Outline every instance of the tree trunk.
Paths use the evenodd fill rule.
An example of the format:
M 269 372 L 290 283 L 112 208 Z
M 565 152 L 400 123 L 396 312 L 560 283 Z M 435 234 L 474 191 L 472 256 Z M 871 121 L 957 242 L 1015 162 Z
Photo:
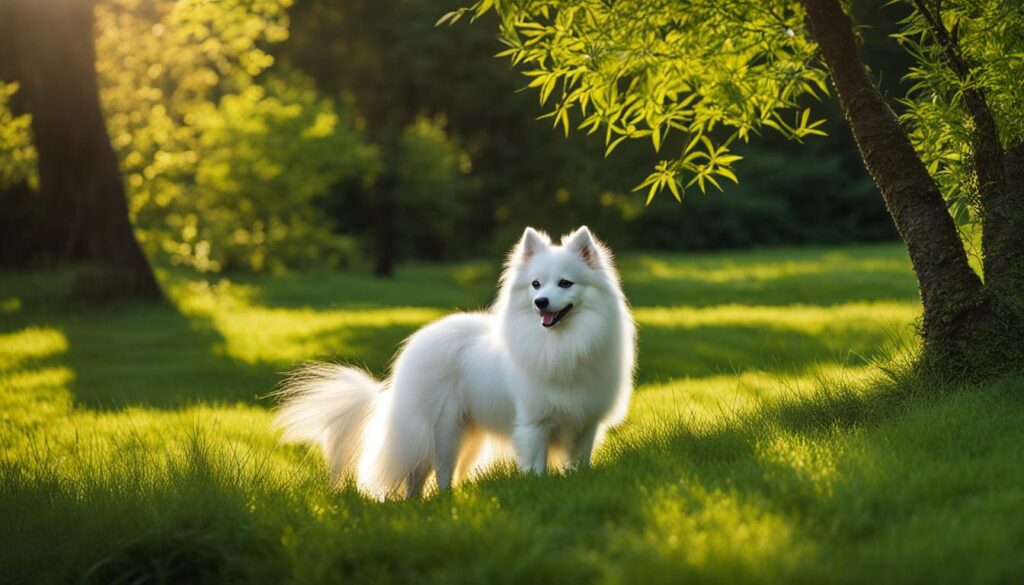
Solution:
M 1005 188 L 993 203 L 993 208 L 986 208 L 987 220 L 993 230 L 998 229 L 999 238 L 989 243 L 993 256 L 985 267 L 986 287 L 992 287 L 1000 300 L 1017 320 L 1024 321 L 1024 141 L 1009 146 L 1003 157 L 1005 182 Z M 1020 343 L 1024 346 L 1024 334 Z M 984 237 L 990 237 L 986 232 Z
M 49 209 L 50 221 L 61 226 L 63 234 L 62 260 L 87 262 L 100 268 L 102 281 L 89 284 L 104 290 L 91 292 L 106 297 L 161 298 L 161 292 L 152 270 L 137 241 L 130 222 L 125 190 L 116 156 L 110 143 L 100 105 L 95 69 L 92 2 L 88 0 L 5 0 L 0 16 L 10 62 L 6 67 L 20 84 L 32 122 L 34 142 L 38 155 L 40 194 Z
M 924 310 L 923 337 L 926 360 L 957 370 L 970 370 L 981 330 L 997 326 L 979 278 L 970 267 L 960 238 L 937 185 L 916 153 L 906 133 L 870 78 L 859 54 L 851 22 L 837 0 L 804 0 L 810 32 L 818 44 L 838 95 L 842 109 L 867 167 L 881 191 L 887 207 L 907 248 L 919 283 Z
M 915 7 L 927 23 L 934 41 L 941 50 L 947 66 L 965 86 L 959 96 L 972 124 L 973 164 L 981 207 L 983 272 L 988 293 L 1000 306 L 996 311 L 1008 311 L 1007 318 L 1024 319 L 1024 213 L 1024 184 L 1019 176 L 1014 177 L 1015 186 L 1010 185 L 1009 174 L 1019 172 L 1024 146 L 1016 144 L 1010 153 L 1004 152 L 1000 139 L 998 127 L 984 91 L 970 84 L 971 79 L 977 75 L 979 69 L 963 54 L 956 29 L 951 30 L 946 27 L 938 2 L 930 6 L 922 0 L 914 0 Z

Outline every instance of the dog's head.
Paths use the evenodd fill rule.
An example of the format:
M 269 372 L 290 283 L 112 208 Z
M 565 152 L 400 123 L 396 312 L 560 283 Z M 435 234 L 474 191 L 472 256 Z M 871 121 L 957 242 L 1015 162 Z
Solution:
M 598 309 L 599 299 L 607 299 L 610 292 L 609 288 L 615 278 L 610 253 L 591 233 L 587 227 L 583 226 L 562 238 L 560 244 L 554 245 L 546 234 L 530 228 L 526 229 L 520 241 L 510 254 L 506 286 L 510 287 L 510 300 L 515 310 L 531 310 L 535 312 L 542 327 L 550 329 L 565 321 L 571 321 L 573 312 L 579 312 L 587 308 Z

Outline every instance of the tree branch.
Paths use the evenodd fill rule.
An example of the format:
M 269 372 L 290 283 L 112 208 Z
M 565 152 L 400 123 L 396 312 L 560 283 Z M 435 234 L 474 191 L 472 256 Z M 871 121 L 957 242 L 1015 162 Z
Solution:
M 952 32 L 946 28 L 941 19 L 941 4 L 936 2 L 935 13 L 928 9 L 923 0 L 912 0 L 914 5 L 927 22 L 933 37 L 940 48 L 950 68 L 964 86 L 962 93 L 964 104 L 974 124 L 974 159 L 979 191 L 984 207 L 986 198 L 992 196 L 994 191 L 1005 191 L 1005 179 L 1003 165 L 1003 152 L 994 117 L 985 97 L 983 90 L 969 87 L 971 74 L 974 68 L 964 56 L 958 41 L 959 34 L 956 27 Z

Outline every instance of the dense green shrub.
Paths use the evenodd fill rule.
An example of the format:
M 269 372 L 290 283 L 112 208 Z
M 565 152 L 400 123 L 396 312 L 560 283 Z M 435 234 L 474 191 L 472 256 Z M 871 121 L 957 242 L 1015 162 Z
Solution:
M 107 0 L 98 6 L 98 66 L 111 136 L 121 156 L 129 190 L 131 209 L 142 241 L 151 252 L 165 253 L 173 263 L 204 271 L 228 269 L 275 270 L 321 263 L 337 264 L 350 261 L 355 252 L 352 240 L 333 235 L 329 225 L 310 202 L 339 180 L 369 172 L 376 163 L 373 149 L 365 145 L 350 112 L 342 112 L 298 74 L 278 75 L 268 71 L 274 60 L 264 49 L 287 38 L 287 0 L 212 2 L 157 0 Z
M 31 145 L 30 128 L 30 115 L 14 115 L 8 105 L 11 98 L 18 90 L 18 84 L 0 82 L 0 188 L 10 186 L 26 180 L 34 180 L 35 168 L 35 152 Z
M 168 234 L 161 243 L 174 260 L 202 270 L 216 271 L 221 269 L 282 270 L 289 267 L 306 267 L 323 261 L 335 265 L 350 261 L 354 251 L 352 241 L 331 234 L 330 227 L 310 202 L 334 183 L 347 176 L 360 174 L 374 161 L 373 149 L 362 144 L 359 134 L 343 124 L 330 101 L 319 98 L 312 89 L 276 80 L 263 86 L 254 85 L 238 94 L 223 96 L 218 107 L 209 106 L 196 113 L 196 125 L 200 131 L 200 155 L 195 172 L 195 196 L 181 200 L 172 214 L 167 214 Z

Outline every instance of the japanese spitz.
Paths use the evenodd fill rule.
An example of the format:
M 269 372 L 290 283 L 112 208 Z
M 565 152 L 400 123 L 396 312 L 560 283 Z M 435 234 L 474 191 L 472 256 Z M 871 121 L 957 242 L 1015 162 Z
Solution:
M 509 254 L 496 303 L 486 312 L 452 314 L 423 327 L 406 340 L 387 380 L 379 381 L 359 368 L 334 364 L 309 364 L 289 376 L 279 393 L 283 400 L 275 421 L 285 440 L 309 442 L 321 445 L 334 481 L 353 468 L 358 488 L 374 497 L 419 496 L 432 472 L 442 491 L 496 457 L 495 445 L 510 447 L 521 470 L 540 474 L 550 465 L 586 466 L 606 430 L 624 419 L 631 393 L 635 355 L 635 327 L 609 251 L 583 226 L 553 245 L 548 236 L 529 227 Z

